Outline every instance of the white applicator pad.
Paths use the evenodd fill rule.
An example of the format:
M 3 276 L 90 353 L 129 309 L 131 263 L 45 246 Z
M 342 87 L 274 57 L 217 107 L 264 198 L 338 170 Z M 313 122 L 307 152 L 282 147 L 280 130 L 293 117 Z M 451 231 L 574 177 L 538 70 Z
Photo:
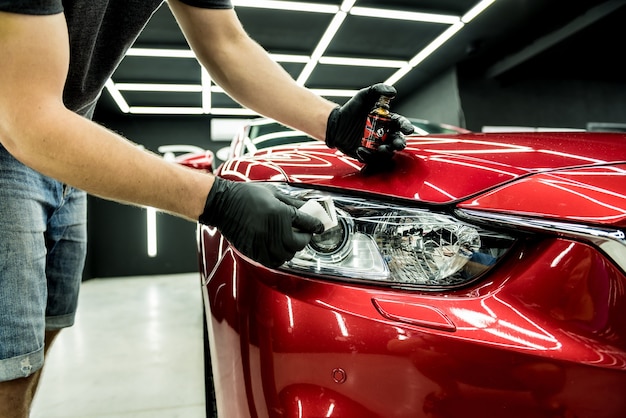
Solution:
M 320 220 L 323 224 L 326 230 L 327 230 L 337 225 L 337 220 L 335 208 L 332 199 L 330 197 L 317 200 L 309 200 L 301 207 L 298 209 Z

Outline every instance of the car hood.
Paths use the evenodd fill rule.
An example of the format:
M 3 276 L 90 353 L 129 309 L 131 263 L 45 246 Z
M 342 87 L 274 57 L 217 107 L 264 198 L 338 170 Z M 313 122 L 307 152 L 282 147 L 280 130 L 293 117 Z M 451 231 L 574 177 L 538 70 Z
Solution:
M 396 153 L 393 159 L 393 168 L 385 171 L 373 172 L 364 169 L 363 165 L 337 151 L 315 142 L 274 148 L 260 151 L 256 155 L 230 161 L 220 167 L 220 176 L 233 176 L 239 179 L 284 181 L 350 190 L 434 204 L 447 204 L 461 201 L 522 181 L 532 187 L 531 177 L 567 178 L 571 181 L 595 182 L 601 166 L 613 176 L 626 170 L 626 134 L 567 132 L 530 132 L 526 133 L 476 133 L 453 135 L 409 136 L 405 150 Z M 626 193 L 626 177 L 620 181 L 612 181 L 611 193 Z M 585 167 L 587 178 L 577 174 Z M 473 204 L 482 208 L 490 206 L 483 199 L 482 206 Z

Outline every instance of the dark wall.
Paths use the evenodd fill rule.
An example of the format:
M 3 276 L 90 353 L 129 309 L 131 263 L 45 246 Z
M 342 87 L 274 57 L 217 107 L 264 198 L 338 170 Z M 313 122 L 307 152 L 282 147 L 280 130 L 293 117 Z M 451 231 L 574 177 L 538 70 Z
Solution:
M 510 81 L 501 81 L 490 79 L 466 79 L 460 78 L 458 82 L 460 96 L 467 129 L 480 131 L 483 126 L 518 126 L 585 129 L 588 122 L 626 123 L 626 83 L 619 83 L 615 81 L 535 78 Z
M 197 271 L 195 224 L 163 213 L 156 214 L 158 252 L 156 257 L 149 257 L 147 253 L 147 242 L 146 209 L 124 205 L 96 198 L 90 196 L 88 206 L 88 226 L 89 236 L 88 261 L 86 271 L 86 278 L 180 273 Z
M 90 196 L 88 210 L 88 235 L 89 241 L 88 254 L 85 272 L 85 278 L 178 273 L 198 271 L 196 236 L 195 238 L 196 224 L 164 213 L 157 213 L 157 232 L 158 252 L 156 257 L 149 257 L 147 253 L 147 216 L 146 209 L 112 202 Z M 168 116 L 119 115 L 97 112 L 93 120 L 148 149 L 157 153 L 158 146 L 173 144 L 186 144 L 214 150 L 226 145 L 222 142 L 210 143 L 210 122 L 207 117 L 197 116 Z
M 626 67 L 615 47 L 623 37 L 623 22 L 626 17 L 626 7 L 618 2 L 577 2 L 588 7 L 594 3 L 603 3 L 578 16 L 574 24 L 558 28 L 537 37 L 529 32 L 521 47 L 504 41 L 499 48 L 483 50 L 479 48 L 457 67 L 459 94 L 468 129 L 479 131 L 485 126 L 519 126 L 543 128 L 562 128 L 585 129 L 589 122 L 626 123 Z M 566 12 L 580 13 L 573 7 Z
M 457 126 L 464 126 L 465 122 L 458 87 L 456 71 L 452 69 L 443 73 L 426 86 L 411 94 L 405 98 L 406 92 L 399 91 L 398 96 L 403 99 L 391 110 L 411 118 L 425 119 L 433 122 L 440 123 L 451 124 Z
M 410 97 L 403 99 L 394 110 L 406 116 L 427 119 L 435 122 L 452 124 L 479 132 L 486 126 L 521 126 L 535 128 L 561 128 L 586 129 L 588 122 L 617 123 L 626 123 L 626 81 L 585 79 L 529 77 L 525 78 L 518 75 L 515 79 L 490 79 L 483 77 L 464 77 L 453 70 L 444 73 L 428 85 L 421 88 Z

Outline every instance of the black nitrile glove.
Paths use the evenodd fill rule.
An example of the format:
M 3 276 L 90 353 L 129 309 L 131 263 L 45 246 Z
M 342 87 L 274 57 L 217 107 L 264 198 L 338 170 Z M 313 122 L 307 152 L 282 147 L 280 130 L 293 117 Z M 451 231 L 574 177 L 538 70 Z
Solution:
M 280 200 L 274 195 L 278 192 L 258 184 L 231 181 L 215 177 L 215 181 L 207 197 L 204 211 L 199 218 L 200 223 L 215 226 L 228 241 L 241 253 L 268 267 L 276 267 L 293 258 L 296 252 L 302 250 L 309 242 L 313 233 L 323 233 L 324 227 L 321 221 Z
M 392 122 L 390 128 L 387 142 L 374 151 L 361 146 L 367 116 L 374 106 L 381 95 L 392 97 L 396 95 L 396 89 L 392 86 L 380 83 L 363 89 L 342 106 L 333 109 L 328 119 L 326 134 L 326 143 L 328 147 L 338 149 L 344 153 L 366 164 L 374 163 L 380 160 L 389 160 L 395 151 L 399 151 L 405 148 L 406 144 L 404 136 L 414 132 L 414 128 L 408 119 L 400 115 L 391 113 Z

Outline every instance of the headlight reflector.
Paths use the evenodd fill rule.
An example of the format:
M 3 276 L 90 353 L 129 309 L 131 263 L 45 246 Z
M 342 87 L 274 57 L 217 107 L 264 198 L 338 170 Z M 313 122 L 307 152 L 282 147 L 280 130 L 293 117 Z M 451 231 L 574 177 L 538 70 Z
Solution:
M 345 280 L 372 281 L 378 284 L 413 287 L 448 288 L 466 284 L 489 269 L 503 256 L 514 243 L 513 237 L 469 224 L 447 214 L 336 194 L 328 194 L 313 190 L 280 185 L 280 191 L 302 200 L 332 198 L 336 209 L 338 225 L 314 237 L 309 245 L 280 268 L 288 271 L 333 277 Z

